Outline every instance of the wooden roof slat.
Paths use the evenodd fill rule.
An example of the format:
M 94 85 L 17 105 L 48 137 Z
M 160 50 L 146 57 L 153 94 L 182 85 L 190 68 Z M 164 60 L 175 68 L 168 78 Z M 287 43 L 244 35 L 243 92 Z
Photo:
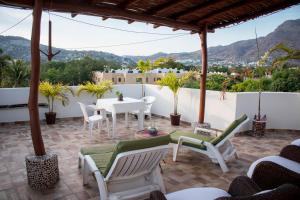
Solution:
M 117 7 L 125 9 L 126 8 L 131 4 L 132 4 L 137 1 L 139 0 L 125 0 L 121 3 L 117 5 L 119 6 Z
M 177 19 L 186 15 L 188 15 L 197 11 L 197 12 L 201 12 L 201 11 L 205 10 L 211 6 L 213 6 L 219 3 L 226 1 L 229 1 L 227 0 L 209 0 L 211 1 L 206 1 L 201 3 L 197 5 L 184 10 L 180 12 L 174 14 L 170 16 L 170 18 Z
M 230 4 L 220 9 L 218 9 L 205 15 L 189 22 L 192 24 L 201 24 L 202 21 L 206 21 L 206 22 L 213 18 L 217 16 L 225 13 L 236 9 L 251 3 L 255 2 L 259 2 L 261 0 L 244 0 L 231 4 Z
M 158 4 L 158 5 L 146 11 L 147 14 L 151 14 L 152 15 L 157 13 L 163 10 L 166 10 L 171 7 L 185 0 L 170 0 L 162 4 Z
M 136 21 L 154 24 L 158 26 L 163 26 L 196 32 L 201 32 L 203 25 L 206 23 L 211 32 L 215 28 L 221 27 L 247 20 L 294 5 L 299 4 L 300 0 L 203 0 L 199 1 L 193 0 L 123 0 L 50 0 L 44 0 L 42 6 L 44 10 L 72 13 L 73 17 L 80 14 L 103 17 L 103 19 L 110 18 L 126 20 L 130 23 Z M 32 9 L 34 0 L 0 0 L 0 5 L 17 8 L 26 9 Z M 203 2 L 195 5 L 198 2 Z
M 259 10 L 261 11 L 256 12 L 256 16 L 252 16 L 251 14 L 247 13 L 244 15 L 239 17 L 238 19 L 229 21 L 224 23 L 220 24 L 213 25 L 208 28 L 212 29 L 215 29 L 227 26 L 233 24 L 240 23 L 240 22 L 255 18 L 263 15 L 266 13 L 271 13 L 283 8 L 286 8 L 294 5 L 295 1 L 293 0 L 287 0 L 285 1 L 280 3 L 270 8 Z

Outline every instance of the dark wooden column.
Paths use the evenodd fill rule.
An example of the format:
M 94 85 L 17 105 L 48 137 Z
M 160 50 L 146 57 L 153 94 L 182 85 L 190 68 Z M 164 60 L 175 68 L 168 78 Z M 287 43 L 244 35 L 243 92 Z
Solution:
M 201 77 L 200 84 L 200 99 L 199 116 L 199 123 L 203 123 L 204 122 L 205 110 L 206 89 L 206 85 L 207 67 L 207 27 L 206 25 L 201 33 L 199 33 L 199 34 L 201 42 L 202 63 Z
M 40 75 L 40 52 L 39 48 L 40 42 L 40 31 L 42 11 L 42 6 L 43 0 L 34 0 L 33 17 L 32 27 L 31 46 L 31 71 L 30 88 L 28 105 L 29 105 L 30 124 L 31 128 L 31 133 L 34 150 L 36 155 L 39 156 L 45 155 L 45 150 L 43 141 L 41 133 L 39 116 L 38 101 L 38 91 Z

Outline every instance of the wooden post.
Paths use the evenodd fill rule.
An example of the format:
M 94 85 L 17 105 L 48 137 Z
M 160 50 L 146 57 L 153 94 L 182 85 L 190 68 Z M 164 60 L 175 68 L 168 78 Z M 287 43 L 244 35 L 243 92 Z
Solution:
M 28 103 L 30 119 L 31 133 L 33 145 L 36 156 L 40 156 L 45 155 L 45 150 L 43 141 L 41 133 L 39 117 L 38 100 L 38 91 L 40 75 L 40 52 L 39 48 L 40 42 L 40 30 L 42 11 L 42 6 L 43 0 L 34 0 L 33 17 L 32 27 L 31 46 L 31 73 L 30 86 L 29 99 Z
M 206 88 L 206 84 L 207 68 L 207 27 L 205 24 L 204 28 L 201 33 L 199 33 L 200 38 L 201 42 L 202 63 L 201 77 L 200 84 L 200 99 L 199 116 L 199 123 L 204 123 L 205 109 Z

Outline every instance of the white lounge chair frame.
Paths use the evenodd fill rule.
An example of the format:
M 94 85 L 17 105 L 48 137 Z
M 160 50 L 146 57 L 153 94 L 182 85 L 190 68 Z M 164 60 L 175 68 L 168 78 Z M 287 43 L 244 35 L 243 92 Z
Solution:
M 208 142 L 201 140 L 184 136 L 180 136 L 177 144 L 173 144 L 173 161 L 175 162 L 177 159 L 178 152 L 180 147 L 184 146 L 184 147 L 196 152 L 204 154 L 208 156 L 212 161 L 212 162 L 217 163 L 219 164 L 223 172 L 228 172 L 229 170 L 225 162 L 231 160 L 234 155 L 237 159 L 239 157 L 238 156 L 235 148 L 231 142 L 228 140 L 232 137 L 238 132 L 249 120 L 248 116 L 246 120 L 245 120 L 239 125 L 229 134 L 221 141 L 216 145 L 215 146 L 212 144 Z M 183 144 L 183 142 L 192 142 L 192 143 L 204 145 L 207 149 L 208 150 L 203 150 L 196 148 L 184 145 Z M 201 131 L 209 132 L 213 131 L 208 129 L 202 128 L 196 128 L 193 134 L 197 134 L 196 131 L 201 129 Z M 225 150 L 221 153 L 219 149 L 219 148 L 223 146 L 224 145 L 225 146 Z
M 147 198 L 146 195 L 155 190 L 159 190 L 164 193 L 166 192 L 159 166 L 160 161 L 162 160 L 167 153 L 169 145 L 163 145 L 156 147 L 131 151 L 118 154 L 106 177 L 101 174 L 92 158 L 88 155 L 84 156 L 83 175 L 83 184 L 86 185 L 91 174 L 95 176 L 98 186 L 100 194 L 100 200 L 130 199 L 143 196 Z

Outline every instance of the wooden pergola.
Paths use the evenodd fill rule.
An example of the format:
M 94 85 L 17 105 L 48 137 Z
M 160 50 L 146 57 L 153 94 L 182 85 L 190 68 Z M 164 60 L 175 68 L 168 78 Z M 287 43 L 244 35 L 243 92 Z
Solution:
M 10 7 L 25 9 L 33 9 L 33 18 L 31 44 L 31 65 L 32 65 L 30 86 L 29 105 L 30 122 L 33 144 L 36 155 L 44 155 L 45 151 L 40 129 L 38 107 L 38 87 L 40 76 L 40 52 L 39 48 L 40 42 L 40 29 L 42 10 L 46 10 L 70 13 L 72 17 L 81 14 L 100 17 L 104 20 L 111 18 L 125 20 L 130 24 L 136 21 L 153 24 L 154 28 L 165 26 L 173 28 L 174 31 L 179 30 L 185 30 L 189 31 L 193 34 L 198 33 L 201 40 L 202 68 L 200 86 L 200 98 L 199 123 L 204 123 L 206 86 L 207 62 L 207 32 L 213 32 L 215 29 L 238 23 L 259 17 L 300 3 L 300 0 L 0 0 L 0 5 Z

